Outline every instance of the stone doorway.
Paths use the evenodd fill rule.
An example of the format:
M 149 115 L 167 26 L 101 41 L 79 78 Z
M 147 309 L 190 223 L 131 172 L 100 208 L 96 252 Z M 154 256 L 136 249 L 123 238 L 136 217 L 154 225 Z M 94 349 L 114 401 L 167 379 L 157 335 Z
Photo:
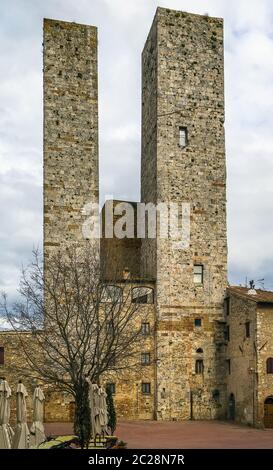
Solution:
M 231 393 L 229 397 L 228 408 L 228 420 L 233 421 L 235 421 L 236 408 L 235 397 L 233 393 Z
M 265 428 L 273 428 L 273 396 L 269 396 L 265 401 L 264 406 L 264 424 Z

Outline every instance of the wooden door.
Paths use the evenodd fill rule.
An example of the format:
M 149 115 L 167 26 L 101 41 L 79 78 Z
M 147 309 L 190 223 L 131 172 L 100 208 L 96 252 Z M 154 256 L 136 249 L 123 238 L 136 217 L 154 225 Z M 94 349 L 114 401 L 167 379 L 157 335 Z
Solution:
M 265 428 L 273 428 L 273 401 L 272 399 L 272 403 L 265 403 L 264 408 L 264 424 Z

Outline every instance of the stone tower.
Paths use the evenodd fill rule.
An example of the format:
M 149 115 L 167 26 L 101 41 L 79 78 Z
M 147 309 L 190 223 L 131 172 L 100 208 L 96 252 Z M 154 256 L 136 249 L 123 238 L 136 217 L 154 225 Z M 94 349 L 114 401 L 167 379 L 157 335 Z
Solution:
M 82 209 L 87 202 L 98 202 L 98 103 L 97 76 L 97 27 L 46 19 L 44 23 L 44 244 L 45 256 L 51 253 L 52 249 L 83 240 L 82 231 L 82 223 L 84 219 Z
M 157 357 L 156 412 L 159 419 L 193 419 L 221 417 L 224 412 L 225 388 L 224 382 L 225 372 L 223 328 L 223 302 L 227 279 L 226 196 L 226 167 L 225 160 L 223 23 L 221 19 L 158 8 L 142 54 L 142 202 L 154 202 L 189 203 L 191 231 L 189 248 L 177 249 L 170 238 L 143 241 L 142 254 L 143 275 L 156 277 L 157 340 Z

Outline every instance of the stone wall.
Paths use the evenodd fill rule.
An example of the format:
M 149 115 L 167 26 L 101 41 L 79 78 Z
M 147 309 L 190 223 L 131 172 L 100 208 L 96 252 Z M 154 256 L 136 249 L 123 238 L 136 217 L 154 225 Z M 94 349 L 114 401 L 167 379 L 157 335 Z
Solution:
M 127 420 L 138 419 L 155 419 L 155 409 L 156 387 L 155 374 L 157 362 L 155 338 L 156 332 L 155 307 L 154 303 L 141 303 L 135 305 L 133 327 L 136 332 L 140 330 L 142 322 L 150 323 L 150 333 L 146 335 L 140 335 L 133 346 L 135 353 L 127 360 L 125 351 L 124 360 L 116 363 L 116 367 L 113 371 L 105 373 L 101 380 L 103 384 L 111 383 L 115 383 L 116 392 L 114 398 L 118 418 Z M 124 302 L 129 302 L 134 290 L 142 287 L 148 287 L 154 290 L 154 283 L 139 279 L 137 280 L 128 280 L 118 284 L 124 290 Z M 141 353 L 150 353 L 150 364 L 144 365 L 141 364 Z M 150 393 L 146 394 L 142 392 L 142 383 L 150 383 Z
M 252 409 L 256 407 L 256 349 L 257 345 L 256 326 L 256 302 L 236 295 L 229 294 L 229 314 L 227 317 L 227 326 L 229 330 L 230 341 L 227 342 L 226 360 L 230 362 L 230 375 L 228 369 L 228 362 L 227 365 L 227 404 L 229 400 L 232 393 L 235 399 L 235 418 L 238 422 L 252 425 L 255 421 L 255 413 Z M 250 337 L 246 338 L 246 323 L 250 321 Z
M 60 247 L 69 243 L 82 240 L 82 224 L 85 219 L 81 211 L 85 204 L 91 202 L 98 202 L 98 96 L 97 85 L 97 28 L 89 26 L 55 20 L 44 19 L 44 26 L 44 245 L 45 255 L 49 254 L 55 247 Z
M 269 397 L 273 397 L 273 374 L 267 374 L 266 362 L 268 358 L 273 358 L 273 304 L 259 303 L 257 309 L 257 349 L 258 353 L 257 364 L 258 384 L 257 395 L 257 425 L 263 425 L 264 413 L 264 402 Z
M 134 353 L 128 361 L 125 351 L 123 360 L 116 363 L 112 370 L 104 374 L 100 379 L 101 384 L 114 383 L 116 388 L 114 398 L 118 419 L 153 419 L 155 406 L 155 373 L 156 361 L 155 338 L 155 307 L 153 302 L 149 304 L 138 304 L 133 306 L 133 315 L 132 328 L 139 332 L 142 322 L 150 323 L 150 333 L 146 335 L 141 335 L 137 341 L 133 343 Z M 0 331 L 0 347 L 4 347 L 5 361 L 4 367 L 0 365 L 0 377 L 6 377 L 12 388 L 13 393 L 11 404 L 12 411 L 10 420 L 15 424 L 16 414 L 16 389 L 19 378 L 23 380 L 29 394 L 27 401 L 29 423 L 32 419 L 32 397 L 36 382 L 35 375 L 31 378 L 21 377 L 16 368 L 25 368 L 26 360 L 18 334 L 14 332 Z M 44 418 L 46 422 L 66 422 L 73 421 L 74 411 L 74 398 L 69 393 L 56 391 L 54 384 L 43 384 L 42 387 L 46 397 Z M 116 284 L 124 289 L 123 301 L 127 304 L 123 310 L 129 309 L 132 297 L 132 289 L 145 286 L 154 289 L 154 283 L 140 280 L 125 280 Z M 150 364 L 141 365 L 141 353 L 150 353 Z M 142 382 L 150 383 L 150 393 L 145 395 L 142 391 Z M 28 341 L 31 348 L 31 336 L 30 332 L 24 332 L 24 346 Z
M 107 279 L 117 280 L 122 278 L 125 270 L 129 273 L 132 278 L 140 278 L 141 239 L 136 237 L 137 209 L 137 203 L 126 201 L 125 204 L 129 204 L 133 212 L 134 218 L 133 224 L 134 230 L 133 237 L 129 239 L 126 235 L 124 238 L 118 238 L 115 234 L 114 228 L 115 224 L 122 217 L 115 214 L 115 209 L 117 205 L 120 205 L 120 210 L 124 201 L 114 201 L 108 200 L 102 208 L 101 217 L 101 233 L 102 237 L 100 241 L 100 259 L 102 276 Z M 113 226 L 108 219 L 108 224 L 112 225 L 113 234 L 113 238 L 108 238 L 105 230 L 107 225 L 106 217 L 108 218 L 107 212 L 112 215 Z M 126 223 L 123 229 L 126 230 Z
M 189 203 L 191 208 L 191 233 L 190 248 L 182 250 L 175 249 L 171 241 L 157 238 L 156 242 L 145 242 L 142 254 L 143 270 L 156 275 L 157 312 L 160 328 L 157 340 L 158 369 L 157 374 L 157 414 L 160 419 L 188 417 L 190 405 L 190 390 L 195 379 L 192 373 L 192 360 L 197 339 L 206 357 L 206 367 L 203 380 L 198 386 L 200 390 L 199 411 L 195 418 L 202 418 L 210 414 L 212 393 L 214 389 L 220 390 L 220 397 L 224 396 L 223 377 L 216 372 L 222 370 L 224 354 L 219 352 L 215 339 L 223 337 L 223 301 L 227 280 L 226 199 L 226 168 L 225 163 L 223 23 L 221 19 L 158 8 L 142 57 L 143 88 L 142 105 L 142 199 L 145 203 L 174 202 L 181 207 L 182 203 Z M 185 317 L 192 326 L 193 312 L 200 312 L 208 319 L 209 329 L 202 328 L 197 336 L 190 326 L 176 328 Z M 203 283 L 199 285 L 194 284 L 194 264 L 203 265 L 204 269 Z M 179 127 L 187 128 L 187 145 L 183 149 L 179 144 Z
M 0 346 L 4 348 L 5 364 L 0 366 L 0 376 L 6 378 L 12 390 L 11 405 L 11 423 L 13 426 L 16 422 L 16 391 L 18 382 L 20 378 L 26 387 L 28 394 L 27 401 L 28 422 L 32 424 L 33 414 L 33 404 L 32 400 L 33 394 L 36 384 L 35 373 L 33 378 L 27 377 L 15 370 L 14 367 L 23 368 L 26 366 L 26 361 L 18 334 L 12 331 L 0 331 Z M 62 393 L 54 391 L 54 387 L 52 387 L 47 384 L 42 384 L 40 381 L 45 397 L 44 419 L 46 423 L 52 421 L 54 422 L 71 421 L 71 407 L 70 403 L 73 402 L 73 398 L 64 392 Z M 31 336 L 28 332 L 20 334 L 29 337 L 29 342 L 31 345 Z M 25 344 L 25 339 L 22 340 Z

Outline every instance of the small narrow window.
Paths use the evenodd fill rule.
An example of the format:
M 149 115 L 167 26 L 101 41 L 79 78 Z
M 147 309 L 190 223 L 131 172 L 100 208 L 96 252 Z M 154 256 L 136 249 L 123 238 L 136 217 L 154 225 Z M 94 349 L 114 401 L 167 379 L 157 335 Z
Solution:
M 197 360 L 196 361 L 195 370 L 196 374 L 203 374 L 204 370 L 204 364 L 203 360 L 199 359 Z
M 228 296 L 225 300 L 224 305 L 226 315 L 229 316 L 230 310 L 230 299 Z
M 4 347 L 0 347 L 0 365 L 4 365 Z
M 201 265 L 194 265 L 194 283 L 197 284 L 203 284 L 203 266 Z
M 186 127 L 180 127 L 179 130 L 179 144 L 181 148 L 185 148 L 188 144 L 188 132 Z
M 150 323 L 148 322 L 143 322 L 141 325 L 141 331 L 142 335 L 145 335 L 146 336 L 150 334 Z
M 196 327 L 201 327 L 202 325 L 202 320 L 200 318 L 196 318 L 194 321 L 195 328 Z
M 112 395 L 114 395 L 116 392 L 116 384 L 114 383 L 107 383 L 106 385 L 106 389 L 109 390 Z
M 115 331 L 114 327 L 114 323 L 112 319 L 111 322 L 110 320 L 107 324 L 107 331 L 109 335 L 114 336 Z
M 225 337 L 225 341 L 229 342 L 230 340 L 230 327 L 228 324 L 225 329 L 224 335 Z
M 226 362 L 227 366 L 227 371 L 230 376 L 231 373 L 231 361 L 229 358 Z
M 273 358 L 268 358 L 266 363 L 267 369 L 267 374 L 273 374 Z
M 150 394 L 151 392 L 151 385 L 150 383 L 146 383 L 142 382 L 142 393 L 145 394 Z
M 148 352 L 144 352 L 146 353 L 141 353 L 141 365 L 150 365 L 151 360 L 150 355 L 150 353 Z
M 250 322 L 246 322 L 245 325 L 245 332 L 246 338 L 250 338 Z
M 196 351 L 197 354 L 203 354 L 203 349 L 202 348 L 198 348 Z
M 116 364 L 116 358 L 114 354 L 109 358 L 108 364 L 110 365 L 108 366 L 115 366 Z

